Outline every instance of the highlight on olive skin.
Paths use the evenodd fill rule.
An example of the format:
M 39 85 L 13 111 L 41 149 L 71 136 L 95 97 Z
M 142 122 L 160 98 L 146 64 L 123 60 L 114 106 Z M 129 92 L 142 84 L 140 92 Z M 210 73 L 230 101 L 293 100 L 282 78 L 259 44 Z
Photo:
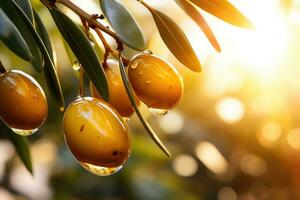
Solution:
M 119 68 L 119 64 L 117 60 L 116 60 L 111 59 L 107 60 L 107 67 L 105 70 L 107 80 L 108 84 L 110 97 L 109 104 L 116 109 L 121 116 L 125 117 L 129 117 L 134 113 L 134 109 L 131 103 L 123 83 L 122 80 Z M 101 95 L 98 92 L 91 82 L 90 85 L 90 89 L 92 96 L 93 96 L 97 98 L 102 99 Z M 137 97 L 136 100 L 137 106 L 138 104 L 139 106 L 140 102 Z
M 118 171 L 128 159 L 131 151 L 131 138 L 129 130 L 122 118 L 117 112 L 116 110 L 102 100 L 90 97 L 80 97 L 72 102 L 68 107 L 64 114 L 63 121 L 63 129 L 66 142 L 70 150 L 83 167 L 94 174 L 102 176 L 110 175 Z
M 128 66 L 128 74 L 129 80 L 134 91 L 138 98 L 150 108 L 161 109 L 171 109 L 175 107 L 178 103 L 182 97 L 183 93 L 183 82 L 181 77 L 177 70 L 173 67 L 171 63 L 155 55 L 148 53 L 141 53 L 132 58 Z
M 4 73 L 0 75 L 0 92 L 1 96 L 6 98 L 0 98 L 0 117 L 12 130 L 18 134 L 23 135 L 29 135 L 37 131 L 37 130 L 45 121 L 47 117 L 48 111 L 48 107 L 46 98 L 44 93 L 42 89 L 38 83 L 29 75 L 21 71 L 17 70 L 12 70 Z

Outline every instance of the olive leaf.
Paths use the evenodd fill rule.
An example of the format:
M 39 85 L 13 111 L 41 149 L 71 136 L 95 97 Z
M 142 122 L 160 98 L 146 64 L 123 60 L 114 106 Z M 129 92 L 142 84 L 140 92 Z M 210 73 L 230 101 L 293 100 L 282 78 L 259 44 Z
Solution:
M 219 44 L 214 34 L 206 21 L 199 11 L 195 8 L 193 4 L 192 4 L 187 0 L 176 0 L 176 2 L 183 10 L 187 15 L 191 17 L 194 21 L 202 30 L 211 44 L 215 49 L 216 51 L 221 52 L 221 49 Z
M 201 71 L 201 65 L 193 49 L 186 36 L 180 27 L 169 17 L 163 13 L 160 12 L 143 3 L 143 4 L 151 13 L 155 22 L 161 37 L 164 42 L 168 48 L 179 61 L 187 67 L 193 71 L 197 72 Z
M 136 50 L 144 50 L 145 48 L 145 44 L 143 35 L 138 25 L 133 17 L 121 3 L 117 0 L 99 0 L 101 8 L 116 33 L 126 45 Z
M 27 61 L 31 61 L 32 57 L 30 50 L 22 36 L 15 26 L 6 15 L 0 7 L 0 40 L 11 50 L 17 55 Z
M 33 174 L 31 156 L 29 146 L 27 138 L 16 134 L 9 128 L 0 120 L 0 133 L 5 135 L 12 143 L 18 155 L 28 171 L 32 174 Z
M 22 10 L 26 15 L 32 23 L 33 24 L 35 23 L 34 18 L 33 10 L 31 4 L 29 0 L 15 0 L 15 1 Z
M 54 98 L 58 104 L 59 108 L 63 109 L 65 104 L 64 103 L 64 99 L 60 85 L 58 76 L 56 68 L 53 68 L 50 62 L 45 62 L 44 71 L 43 69 L 45 79 L 48 87 L 49 91 Z M 50 38 L 45 26 L 44 25 L 38 14 L 34 11 L 34 16 L 36 24 L 36 29 L 42 41 L 43 41 L 48 52 L 53 64 L 56 65 L 56 56 L 54 52 Z
M 120 54 L 119 56 L 119 64 L 122 80 L 125 87 L 127 93 L 135 111 L 139 119 L 147 132 L 153 140 L 164 153 L 169 157 L 171 157 L 171 154 L 159 138 L 155 133 L 151 127 L 144 118 L 139 110 L 134 97 L 133 91 L 127 76 L 125 67 L 122 60 Z
M 29 19 L 21 9 L 16 3 L 14 0 L 4 1 L 0 0 L 0 6 L 6 14 L 14 24 L 21 34 L 28 46 L 33 57 L 31 61 L 33 68 L 39 72 L 41 72 L 43 67 L 44 62 L 42 54 L 39 48 L 39 46 L 33 33 L 34 29 L 33 25 Z
M 226 22 L 239 27 L 248 29 L 252 29 L 255 27 L 254 26 L 248 18 L 243 14 L 233 5 L 227 0 L 190 0 L 191 2 L 200 8 L 208 12 L 213 15 Z
M 108 86 L 105 74 L 100 61 L 95 51 L 86 35 L 83 32 L 75 23 L 64 14 L 58 10 L 54 8 L 49 8 L 51 14 L 55 22 L 63 37 L 66 41 L 81 64 L 88 76 L 95 86 L 105 101 L 109 101 L 109 95 Z

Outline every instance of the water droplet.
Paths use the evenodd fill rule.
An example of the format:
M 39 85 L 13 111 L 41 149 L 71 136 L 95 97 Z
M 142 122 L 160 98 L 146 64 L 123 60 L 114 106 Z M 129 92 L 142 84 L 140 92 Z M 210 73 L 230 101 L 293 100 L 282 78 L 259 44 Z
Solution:
M 150 113 L 157 116 L 162 116 L 167 114 L 168 112 L 168 110 L 167 109 L 163 109 L 149 108 Z
M 34 129 L 28 130 L 19 129 L 11 128 L 12 131 L 19 135 L 23 136 L 27 136 L 31 135 L 37 131 L 38 131 L 38 128 Z
M 64 106 L 60 106 L 62 107 L 59 107 L 59 111 L 63 112 L 65 110 Z
M 140 77 L 143 73 L 143 72 L 142 69 L 138 74 Z
M 137 68 L 139 63 L 137 62 L 139 61 L 133 61 L 133 64 L 132 62 L 130 66 L 132 69 L 136 69 Z
M 146 54 L 153 54 L 153 52 L 151 50 L 147 49 L 148 50 L 144 50 L 143 53 Z
M 121 169 L 122 169 L 123 165 L 121 165 L 117 167 L 111 167 L 113 168 L 99 166 L 86 163 L 82 162 L 80 162 L 81 166 L 87 170 L 88 171 L 98 176 L 108 176 L 113 174 L 117 172 Z
M 37 94 L 34 94 L 33 97 L 35 99 L 38 97 Z
M 73 70 L 78 71 L 80 70 L 81 66 L 81 64 L 77 61 L 76 60 L 72 66 Z
M 151 80 L 147 80 L 145 83 L 149 85 L 150 84 L 153 82 Z

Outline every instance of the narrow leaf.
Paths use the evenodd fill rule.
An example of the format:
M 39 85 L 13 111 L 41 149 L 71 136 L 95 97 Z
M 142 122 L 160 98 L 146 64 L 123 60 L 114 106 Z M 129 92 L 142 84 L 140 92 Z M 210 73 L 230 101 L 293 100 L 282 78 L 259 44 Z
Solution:
M 51 14 L 56 24 L 62 35 L 70 47 L 87 74 L 105 101 L 109 101 L 109 94 L 108 87 L 105 74 L 100 61 L 95 51 L 86 35 L 83 32 L 75 23 L 64 14 L 58 10 L 54 8 L 50 8 Z
M 30 50 L 22 36 L 15 26 L 6 15 L 0 7 L 0 40 L 11 50 L 16 54 L 22 58 L 27 61 L 31 61 L 32 57 Z
M 15 1 L 22 10 L 26 15 L 32 23 L 33 25 L 34 23 L 34 17 L 33 10 L 31 5 L 30 0 L 15 0 Z
M 33 68 L 39 72 L 41 72 L 44 64 L 43 57 L 39 48 L 37 41 L 36 41 L 32 31 L 34 30 L 32 23 L 21 9 L 16 3 L 14 0 L 4 1 L 0 0 L 0 6 L 6 14 L 14 24 L 21 34 L 28 46 L 33 57 L 31 61 Z
M 111 25 L 117 34 L 125 44 L 134 49 L 139 50 L 144 50 L 145 48 L 145 44 L 143 35 L 138 25 L 133 17 L 123 5 L 117 0 L 99 0 L 101 8 Z
M 12 0 L 7 2 L 7 4 L 3 4 L 1 0 L 0 3 L 1 7 L 4 5 L 8 12 L 9 11 L 14 12 L 15 16 L 14 14 L 13 16 L 18 22 L 22 27 L 24 31 L 30 35 L 30 41 L 32 38 L 32 42 L 34 43 L 33 47 L 39 47 L 40 50 L 44 58 L 45 66 L 48 66 L 49 77 L 51 77 L 51 81 L 52 81 L 55 88 L 56 92 L 61 94 L 61 96 L 63 96 L 60 84 L 55 67 L 45 45 L 39 35 L 36 31 L 33 25 L 30 21 L 26 16 L 25 14 L 15 2 L 16 1 Z M 40 66 L 42 70 L 43 63 L 41 66 Z M 63 101 L 61 105 L 64 105 Z M 63 107 L 59 108 L 63 110 Z
M 195 23 L 199 24 L 198 25 L 202 30 L 211 44 L 215 49 L 216 51 L 221 52 L 221 49 L 219 44 L 214 34 L 206 21 L 199 11 L 195 8 L 193 4 L 192 4 L 187 0 L 176 0 L 176 3 L 183 9 L 185 13 L 193 19 Z
M 53 67 L 50 62 L 46 62 L 44 68 L 44 74 L 47 86 L 49 90 L 49 91 L 54 98 L 58 104 L 58 105 L 62 110 L 64 107 L 64 98 L 62 92 L 60 88 L 59 79 L 58 77 L 56 68 L 53 68 Z M 38 14 L 34 11 L 34 16 L 36 23 L 36 29 L 48 52 L 53 64 L 55 65 L 56 61 L 56 55 L 52 46 L 52 42 L 51 41 L 48 33 L 45 26 L 44 25 Z
M 208 12 L 222 20 L 233 25 L 243 28 L 250 29 L 254 29 L 254 26 L 248 18 L 244 15 L 233 5 L 227 0 L 189 0 L 193 3 L 200 8 Z
M 31 174 L 33 173 L 32 168 L 31 156 L 29 148 L 29 146 L 27 138 L 16 134 L 9 128 L 0 120 L 0 132 L 1 134 L 5 134 L 10 141 L 11 141 L 15 148 L 15 149 L 21 160 L 27 169 Z
M 126 70 L 122 60 L 120 56 L 119 57 L 119 65 L 122 78 L 123 82 L 124 85 L 131 102 L 136 113 L 141 122 L 145 129 L 152 139 L 163 152 L 169 157 L 171 157 L 171 154 L 159 138 L 155 133 L 151 127 L 143 117 L 140 111 L 139 110 L 134 97 L 133 91 L 127 76 L 126 74 Z
M 197 72 L 201 71 L 201 65 L 192 47 L 183 31 L 181 29 L 171 18 L 164 14 L 154 9 L 147 5 L 148 4 L 143 3 L 146 7 L 151 13 L 153 17 L 161 37 L 164 42 L 168 48 L 179 61 L 187 67 L 193 71 Z

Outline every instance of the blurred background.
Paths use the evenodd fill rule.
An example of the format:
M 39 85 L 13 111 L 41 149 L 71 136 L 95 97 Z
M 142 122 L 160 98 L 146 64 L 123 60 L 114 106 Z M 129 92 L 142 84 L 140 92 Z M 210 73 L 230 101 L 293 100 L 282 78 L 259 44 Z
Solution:
M 76 200 L 114 200 L 131 199 L 154 200 L 166 199 L 203 200 L 271 200 L 300 199 L 300 52 L 300 0 L 230 0 L 256 25 L 256 30 L 250 31 L 231 26 L 202 11 L 222 46 L 222 53 L 215 52 L 201 31 L 177 6 L 172 0 L 147 0 L 149 4 L 171 16 L 184 29 L 203 65 L 203 71 L 199 73 L 191 72 L 180 64 L 170 53 L 161 40 L 150 15 L 137 1 L 123 0 L 138 21 L 144 32 L 149 49 L 173 63 L 181 73 L 185 84 L 185 93 L 181 102 L 175 109 L 162 116 L 153 115 L 146 107 L 142 107 L 143 113 L 173 154 L 171 159 L 167 158 L 156 146 L 148 136 L 135 116 L 130 119 L 129 124 L 133 140 L 133 151 L 129 160 L 121 171 L 110 177 L 98 177 L 81 168 L 66 146 L 61 127 L 62 116 L 48 92 L 41 75 L 35 73 L 30 64 L 18 58 L 1 44 L 0 49 L 0 59 L 7 68 L 23 70 L 36 78 L 47 93 L 49 105 L 49 116 L 46 123 L 37 133 L 30 137 L 34 176 L 30 175 L 15 155 L 13 146 L 6 140 L 0 140 L 0 200 L 48 200 L 52 199 L 59 200 L 69 199 Z M 32 4 L 38 11 L 49 31 L 56 50 L 59 72 L 67 104 L 76 98 L 78 84 L 76 72 L 72 68 L 72 63 L 65 52 L 63 41 L 46 8 L 37 0 L 33 0 Z M 74 0 L 76 4 L 90 13 L 100 13 L 98 1 Z M 130 57 L 137 53 L 128 49 L 124 52 Z M 71 11 L 65 10 L 74 20 L 78 20 Z

